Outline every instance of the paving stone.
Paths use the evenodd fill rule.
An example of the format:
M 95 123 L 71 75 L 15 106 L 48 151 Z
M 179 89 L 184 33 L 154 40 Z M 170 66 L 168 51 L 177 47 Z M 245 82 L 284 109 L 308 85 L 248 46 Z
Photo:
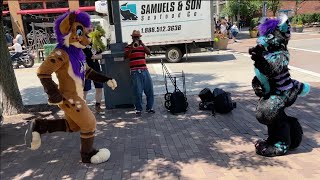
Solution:
M 268 177 L 276 179 L 282 178 L 286 175 L 302 179 L 315 179 L 319 177 L 320 171 L 320 149 L 319 114 L 312 103 L 307 105 L 308 109 L 303 109 L 301 105 L 293 105 L 289 111 L 289 115 L 296 115 L 303 127 L 304 137 L 300 147 L 286 156 L 274 158 L 263 158 L 255 154 L 253 143 L 258 139 L 266 137 L 267 132 L 265 126 L 258 123 L 255 118 L 254 109 L 256 99 L 252 92 L 233 92 L 239 106 L 229 115 L 217 115 L 213 117 L 207 112 L 197 110 L 198 99 L 195 95 L 187 97 L 191 108 L 186 114 L 178 115 L 172 115 L 164 110 L 160 104 L 155 107 L 157 113 L 153 115 L 143 114 L 141 118 L 136 118 L 135 114 L 127 114 L 125 110 L 111 110 L 107 112 L 108 121 L 97 115 L 98 122 L 96 143 L 98 147 L 108 147 L 111 152 L 111 157 L 108 162 L 97 165 L 81 164 L 80 159 L 79 147 L 80 139 L 78 133 L 67 134 L 63 133 L 55 133 L 43 135 L 41 148 L 36 151 L 26 150 L 22 139 L 25 128 L 24 120 L 35 115 L 33 114 L 24 114 L 15 123 L 9 120 L 18 118 L 8 117 L 0 130 L 1 150 L 1 179 L 29 179 L 33 178 L 40 179 L 218 179 L 251 179 Z M 320 96 L 312 96 L 318 103 Z M 161 102 L 163 97 L 156 97 L 156 101 Z M 302 99 L 306 103 L 309 99 Z

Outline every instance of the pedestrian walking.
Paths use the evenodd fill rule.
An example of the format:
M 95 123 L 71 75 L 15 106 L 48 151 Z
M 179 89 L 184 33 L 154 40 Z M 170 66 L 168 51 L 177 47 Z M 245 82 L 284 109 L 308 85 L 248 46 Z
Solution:
M 239 30 L 237 26 L 237 24 L 238 23 L 234 22 L 230 30 L 231 30 L 232 37 L 234 42 L 237 42 L 236 37 L 239 32 Z
M 226 20 L 223 20 L 221 21 L 220 30 L 223 35 L 227 35 L 227 24 Z

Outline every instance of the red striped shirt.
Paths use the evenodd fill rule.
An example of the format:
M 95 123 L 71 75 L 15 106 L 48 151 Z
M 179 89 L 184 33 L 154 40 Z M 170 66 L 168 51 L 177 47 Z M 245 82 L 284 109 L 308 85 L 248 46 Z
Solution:
M 140 45 L 139 47 L 135 48 L 132 49 L 131 53 L 128 58 L 129 58 L 130 62 L 129 65 L 131 70 L 147 69 L 146 63 L 145 52 L 144 47 Z M 129 45 L 125 48 L 125 52 L 128 52 L 130 48 L 130 45 Z

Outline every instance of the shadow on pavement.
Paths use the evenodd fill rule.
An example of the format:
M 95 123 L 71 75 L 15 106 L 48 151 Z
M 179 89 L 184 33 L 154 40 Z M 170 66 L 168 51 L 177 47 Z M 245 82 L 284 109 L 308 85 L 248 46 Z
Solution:
M 183 178 L 195 179 L 204 177 L 208 174 L 217 175 L 222 177 L 221 172 L 231 172 L 238 171 L 243 172 L 254 171 L 259 172 L 267 168 L 274 168 L 295 169 L 289 162 L 294 161 L 298 163 L 296 154 L 309 153 L 304 156 L 313 157 L 315 152 L 311 152 L 313 148 L 319 148 L 320 113 L 317 106 L 320 100 L 318 92 L 312 92 L 309 96 L 298 99 L 294 106 L 287 109 L 288 114 L 298 117 L 303 127 L 304 133 L 304 138 L 300 147 L 286 156 L 275 158 L 266 158 L 255 155 L 253 142 L 266 136 L 266 127 L 256 121 L 254 112 L 257 99 L 252 91 L 242 92 L 233 91 L 233 95 L 238 106 L 231 114 L 211 116 L 210 112 L 197 110 L 199 101 L 197 96 L 188 96 L 190 108 L 186 114 L 172 115 L 164 109 L 162 96 L 156 96 L 156 114 L 144 114 L 137 118 L 131 109 L 121 109 L 107 110 L 105 114 L 97 116 L 97 135 L 95 143 L 97 147 L 109 147 L 112 156 L 108 162 L 97 165 L 91 165 L 79 163 L 80 158 L 79 149 L 79 133 L 70 134 L 60 133 L 47 134 L 42 136 L 42 147 L 36 151 L 30 151 L 24 146 L 23 138 L 26 125 L 25 120 L 37 116 L 37 112 L 7 118 L 4 125 L 0 130 L 1 150 L 1 179 L 12 179 L 16 178 L 25 179 L 33 178 L 56 179 L 66 178 L 75 179 L 100 179 L 104 178 L 121 179 L 126 179 L 138 177 L 142 179 Z M 318 160 L 314 159 L 314 166 L 320 165 Z M 53 111 L 46 114 L 56 113 Z
M 251 39 L 249 32 L 250 31 L 243 31 L 239 32 L 239 33 L 236 38 L 239 40 Z
M 47 96 L 44 96 L 45 94 L 44 90 L 42 86 L 38 86 L 34 87 L 29 87 L 24 89 L 20 91 L 23 101 L 23 103 L 27 105 L 32 104 L 35 102 L 43 104 L 47 103 Z

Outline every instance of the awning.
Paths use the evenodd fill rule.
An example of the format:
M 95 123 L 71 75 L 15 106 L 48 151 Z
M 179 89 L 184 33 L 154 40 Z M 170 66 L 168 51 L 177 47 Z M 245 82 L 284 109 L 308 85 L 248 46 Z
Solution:
M 2 11 L 2 16 L 4 16 L 8 14 L 10 12 L 8 11 Z
M 95 6 L 88 6 L 84 7 L 79 7 L 79 10 L 84 11 L 95 11 Z
M 54 8 L 50 9 L 39 9 L 25 10 L 21 10 L 16 13 L 18 14 L 44 14 L 59 13 L 64 13 L 70 10 L 68 9 L 70 8 Z
M 43 14 L 60 13 L 64 13 L 70 10 L 68 9 L 70 8 L 54 8 L 50 9 L 39 9 L 25 10 L 21 10 L 16 13 L 18 14 Z M 88 6 L 84 7 L 79 7 L 79 10 L 84 11 L 95 11 L 95 6 Z

